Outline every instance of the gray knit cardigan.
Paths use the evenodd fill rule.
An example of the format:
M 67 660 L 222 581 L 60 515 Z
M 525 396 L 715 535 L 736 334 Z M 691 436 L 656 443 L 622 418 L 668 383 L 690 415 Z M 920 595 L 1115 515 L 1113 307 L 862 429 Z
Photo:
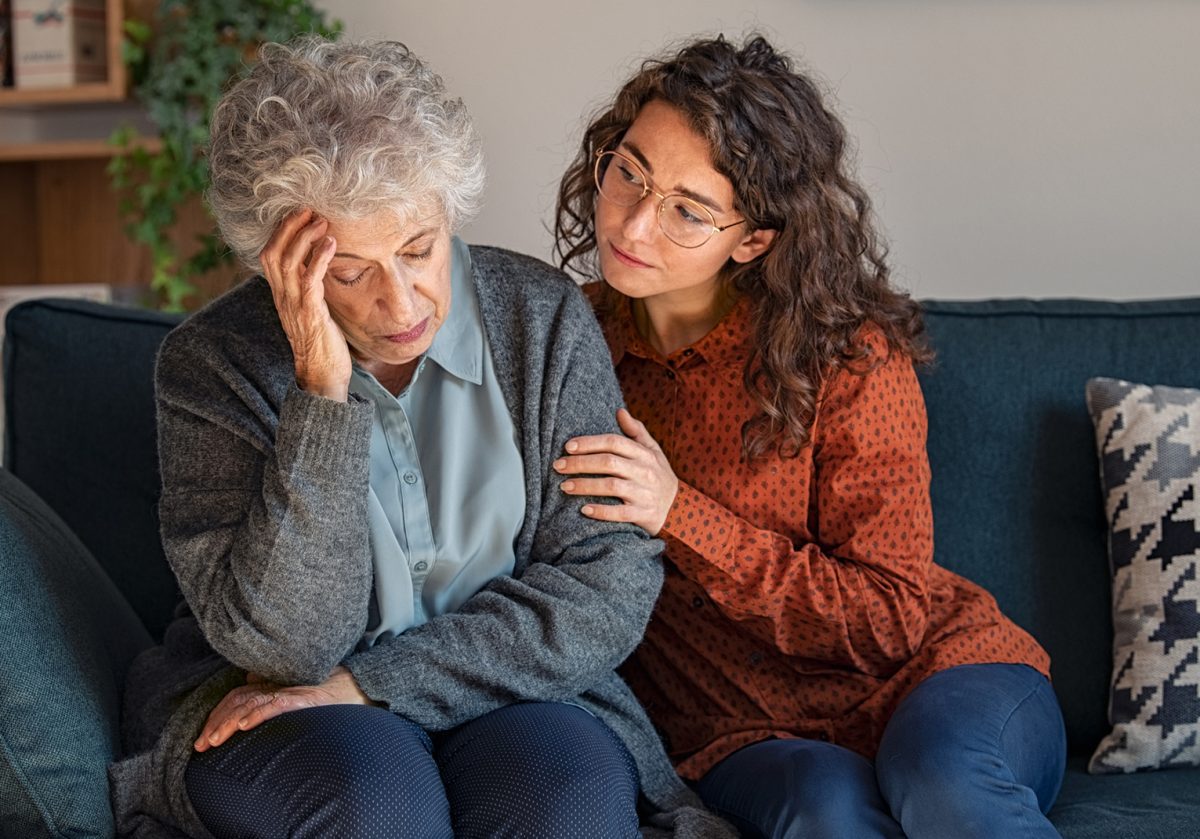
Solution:
M 521 701 L 572 701 L 592 711 L 615 731 L 635 758 L 644 796 L 653 808 L 643 836 L 725 837 L 737 834 L 706 810 L 675 774 L 648 719 L 614 669 L 638 644 L 662 582 L 660 543 L 634 527 L 595 522 L 578 513 L 580 502 L 559 491 L 551 463 L 572 435 L 612 432 L 621 398 L 602 335 L 583 296 L 567 276 L 536 260 L 493 248 L 470 249 L 481 313 L 503 392 L 513 418 L 524 460 L 527 512 L 515 546 L 515 572 L 492 581 L 457 610 L 368 649 L 352 653 L 365 628 L 372 582 L 367 513 L 371 405 L 364 401 L 335 402 L 306 394 L 295 385 L 293 358 L 264 279 L 251 279 L 191 317 L 168 336 L 160 351 L 156 379 L 162 494 L 160 510 L 163 545 L 185 598 L 161 645 L 138 657 L 127 684 L 124 719 L 125 758 L 109 768 L 119 835 L 148 839 L 209 836 L 187 798 L 184 775 L 193 742 L 213 706 L 251 670 L 284 683 L 318 683 L 340 662 L 348 666 L 367 695 L 432 732 L 450 729 L 502 706 Z

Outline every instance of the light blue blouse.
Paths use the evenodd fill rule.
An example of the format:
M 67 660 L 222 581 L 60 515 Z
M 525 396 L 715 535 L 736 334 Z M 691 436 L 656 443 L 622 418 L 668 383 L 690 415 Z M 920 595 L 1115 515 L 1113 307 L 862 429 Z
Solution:
M 374 569 L 374 585 L 370 617 L 360 647 L 366 647 L 455 609 L 493 578 L 513 572 L 514 542 L 525 515 L 524 470 L 514 424 L 498 383 L 473 284 L 469 248 L 456 237 L 452 241 L 451 309 L 405 390 L 393 397 L 371 374 L 355 365 L 349 389 L 375 406 L 370 449 L 368 526 Z

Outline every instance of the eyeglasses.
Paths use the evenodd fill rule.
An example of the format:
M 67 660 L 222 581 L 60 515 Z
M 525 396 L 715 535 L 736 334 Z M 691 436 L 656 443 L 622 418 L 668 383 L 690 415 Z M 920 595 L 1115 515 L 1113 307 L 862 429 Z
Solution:
M 616 206 L 633 207 L 652 192 L 659 200 L 657 217 L 661 229 L 668 239 L 684 248 L 697 248 L 707 243 L 713 235 L 745 222 L 745 218 L 719 227 L 710 210 L 701 204 L 680 194 L 664 195 L 652 187 L 648 177 L 638 163 L 621 153 L 614 151 L 599 151 L 596 155 L 594 178 L 600 196 Z

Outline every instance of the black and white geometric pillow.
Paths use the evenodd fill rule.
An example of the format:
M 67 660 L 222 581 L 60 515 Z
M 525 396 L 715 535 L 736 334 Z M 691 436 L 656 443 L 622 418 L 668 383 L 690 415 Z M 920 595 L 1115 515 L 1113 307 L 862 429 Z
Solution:
M 1120 773 L 1151 769 L 1200 765 L 1200 499 L 1196 498 L 1200 475 L 1200 390 L 1148 386 L 1101 378 L 1087 382 L 1087 402 L 1095 428 L 1109 529 L 1109 551 L 1113 581 L 1114 656 L 1109 712 L 1112 731 L 1100 742 L 1088 765 L 1091 773 Z

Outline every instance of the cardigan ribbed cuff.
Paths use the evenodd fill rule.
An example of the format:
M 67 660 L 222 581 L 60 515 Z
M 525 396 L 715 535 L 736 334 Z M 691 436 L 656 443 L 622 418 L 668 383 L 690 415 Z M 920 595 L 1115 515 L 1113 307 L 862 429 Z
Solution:
M 281 461 L 289 464 L 289 471 L 299 474 L 319 475 L 323 474 L 342 475 L 348 463 L 368 463 L 373 405 L 353 395 L 345 403 L 306 392 L 293 383 L 289 388 L 281 406 L 276 451 Z

